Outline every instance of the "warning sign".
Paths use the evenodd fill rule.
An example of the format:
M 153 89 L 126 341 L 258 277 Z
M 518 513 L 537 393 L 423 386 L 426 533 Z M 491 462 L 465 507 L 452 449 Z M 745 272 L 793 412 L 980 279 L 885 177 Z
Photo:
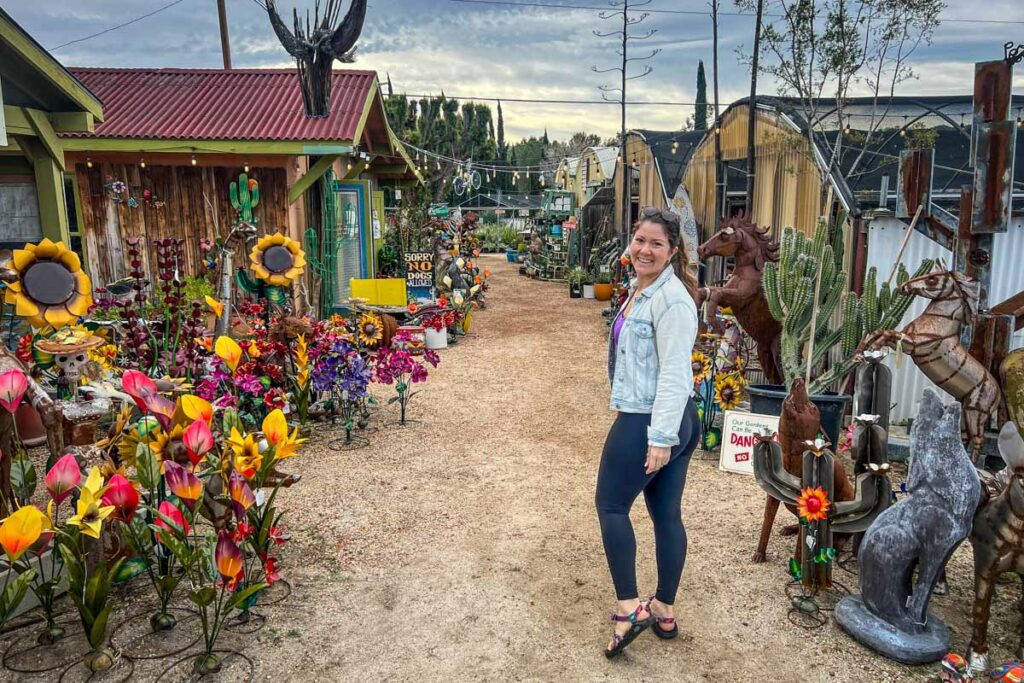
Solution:
M 735 411 L 724 411 L 723 432 L 719 468 L 724 471 L 753 474 L 752 453 L 753 447 L 757 440 L 755 434 L 775 434 L 777 439 L 779 417 Z
M 431 287 L 434 285 L 433 278 L 434 276 L 433 253 L 429 252 L 411 252 L 405 254 L 405 259 L 407 270 L 406 281 L 407 287 Z

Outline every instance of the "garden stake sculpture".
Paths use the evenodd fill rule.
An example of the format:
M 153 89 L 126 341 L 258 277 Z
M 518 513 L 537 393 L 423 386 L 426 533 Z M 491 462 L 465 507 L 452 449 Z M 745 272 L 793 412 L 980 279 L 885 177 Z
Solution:
M 920 664 L 939 660 L 950 650 L 949 629 L 927 611 L 928 603 L 945 564 L 956 548 L 968 535 L 980 494 L 978 476 L 959 437 L 961 409 L 958 404 L 943 405 L 934 391 L 926 389 L 911 434 L 911 458 L 906 497 L 878 516 L 865 534 L 858 553 L 860 595 L 849 596 L 840 601 L 834 613 L 838 623 L 859 642 L 894 660 L 909 664 Z
M 799 571 L 795 573 L 805 589 L 812 593 L 829 588 L 831 584 L 831 561 L 836 554 L 832 543 L 833 533 L 851 534 L 863 531 L 891 504 L 891 491 L 887 463 L 857 477 L 854 486 L 856 493 L 852 500 L 833 502 L 834 457 L 828 449 L 828 442 L 819 439 L 808 444 L 802 456 L 802 472 L 799 478 L 785 470 L 782 447 L 769 435 L 759 435 L 753 450 L 753 467 L 756 481 L 767 494 L 785 504 L 794 505 L 810 490 L 821 489 L 828 504 L 821 509 L 822 517 L 801 525 Z
M 334 59 L 347 64 L 354 61 L 354 46 L 361 32 L 367 7 L 367 0 L 353 0 L 349 9 L 341 23 L 335 28 L 341 8 L 339 0 L 327 0 L 322 19 L 320 15 L 320 4 L 318 0 L 315 5 L 313 22 L 311 24 L 307 12 L 305 28 L 301 25 L 297 11 L 293 9 L 293 32 L 288 29 L 276 11 L 275 0 L 266 0 L 265 5 L 273 28 L 283 47 L 296 60 L 306 117 L 327 117 L 330 113 L 330 105 L 332 78 L 332 66 Z
M 1007 467 L 996 475 L 980 472 L 983 482 L 981 502 L 975 515 L 970 537 L 974 552 L 975 596 L 973 611 L 973 631 L 968 656 L 969 670 L 977 676 L 987 672 L 989 667 L 987 633 L 991 602 L 996 581 L 1002 573 L 1015 572 L 1024 577 L 1024 477 L 1024 442 L 1014 421 L 1007 421 L 998 436 L 998 449 Z M 1022 626 L 1019 644 L 1015 654 L 1018 659 L 1024 659 L 1024 626 Z M 1024 600 L 1020 607 L 1024 613 Z
M 717 308 L 730 307 L 743 330 L 754 340 L 762 370 L 771 384 L 783 384 L 783 378 L 779 364 L 779 335 L 782 327 L 769 313 L 762 285 L 762 272 L 766 263 L 778 260 L 778 244 L 774 242 L 766 230 L 760 230 L 744 213 L 723 222 L 722 228 L 698 248 L 699 259 L 705 259 L 714 256 L 733 257 L 735 261 L 734 270 L 723 287 L 711 288 L 707 300 L 706 321 L 717 326 Z
M 961 345 L 960 338 L 963 326 L 972 322 L 977 314 L 978 283 L 958 272 L 939 270 L 910 279 L 899 288 L 903 295 L 918 296 L 931 300 L 924 312 L 901 330 L 883 329 L 868 336 L 860 346 L 871 351 L 886 346 L 909 354 L 921 371 L 941 389 L 958 400 L 963 408 L 963 432 L 971 450 L 971 460 L 976 463 L 985 439 L 985 429 L 1001 398 L 999 385 L 989 371 Z
M 820 415 L 818 409 L 810 400 L 803 379 L 796 379 L 790 392 L 783 403 L 779 424 L 779 442 L 784 470 L 798 478 L 805 467 L 804 453 L 808 442 L 814 442 L 821 432 Z M 766 552 L 780 500 L 769 493 L 766 502 L 758 545 L 752 559 L 756 564 L 767 561 Z M 828 500 L 848 501 L 855 497 L 855 492 L 847 477 L 845 470 L 840 462 L 829 457 L 833 469 L 829 476 Z M 797 533 L 799 526 L 783 529 L 783 536 Z M 798 542 L 794 555 L 799 560 L 802 555 L 802 544 Z M 796 505 L 787 503 L 787 508 L 796 515 Z

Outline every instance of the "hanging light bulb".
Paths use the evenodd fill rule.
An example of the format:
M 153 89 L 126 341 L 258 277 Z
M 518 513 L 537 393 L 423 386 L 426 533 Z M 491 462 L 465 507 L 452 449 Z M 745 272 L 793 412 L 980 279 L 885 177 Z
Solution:
M 844 130 L 844 134 L 850 134 L 851 130 L 851 121 L 852 117 L 851 117 L 847 119 L 846 125 Z
M 93 164 L 90 157 L 89 159 L 87 156 L 87 160 L 86 162 L 87 168 L 93 168 Z M 1020 120 L 1018 116 L 1018 127 L 1020 124 Z
M 140 159 L 140 167 L 144 169 L 145 167 L 146 169 L 146 164 L 144 158 Z
M 250 169 L 250 166 L 248 162 L 245 162 L 244 167 L 243 166 L 244 170 L 245 173 L 249 173 Z
M 1021 128 L 1024 124 L 1024 120 L 1022 120 L 1022 117 L 1021 112 L 1019 109 L 1018 114 L 1016 121 L 1016 124 L 1017 128 Z
M 904 122 L 898 134 L 902 137 L 906 137 L 906 131 L 907 119 L 908 119 L 907 115 L 903 115 Z M 961 118 L 961 127 L 962 125 L 962 116 Z
M 436 168 L 439 172 L 441 170 L 441 166 L 439 160 L 436 163 Z
M 962 130 L 965 129 L 964 116 L 964 114 L 960 114 L 960 127 Z
M 192 153 L 190 161 L 192 166 L 196 166 L 197 165 L 197 161 L 195 155 L 193 154 Z
M 350 159 L 347 163 L 346 169 L 347 171 L 351 171 L 352 169 L 352 163 Z

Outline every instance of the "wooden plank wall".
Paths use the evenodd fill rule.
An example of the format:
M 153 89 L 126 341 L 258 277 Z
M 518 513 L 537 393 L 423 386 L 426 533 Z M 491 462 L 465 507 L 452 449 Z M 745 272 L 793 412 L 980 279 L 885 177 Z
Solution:
M 130 269 L 127 259 L 128 237 L 139 236 L 146 241 L 145 260 L 146 271 L 155 274 L 148 266 L 155 261 L 156 253 L 152 240 L 166 238 L 185 239 L 185 275 L 194 275 L 201 260 L 200 240 L 225 236 L 234 215 L 229 198 L 229 184 L 238 178 L 238 168 L 147 165 L 144 170 L 136 164 L 95 163 L 92 169 L 77 163 L 75 170 L 82 207 L 82 231 L 87 267 L 94 284 L 100 286 L 127 276 Z M 282 168 L 254 168 L 249 175 L 260 183 L 261 200 L 256 210 L 260 235 L 281 231 L 287 233 L 287 194 L 286 171 Z M 129 193 L 139 201 L 138 208 L 131 208 L 127 202 L 115 203 L 113 193 L 104 187 L 115 180 L 127 182 Z M 142 195 L 147 189 L 165 205 L 146 207 Z M 235 262 L 245 264 L 240 250 Z

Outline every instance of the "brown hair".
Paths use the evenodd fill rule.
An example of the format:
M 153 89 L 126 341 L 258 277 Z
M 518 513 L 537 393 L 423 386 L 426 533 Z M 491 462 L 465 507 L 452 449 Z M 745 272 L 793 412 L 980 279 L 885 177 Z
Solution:
M 675 258 L 671 260 L 676 276 L 680 279 L 692 298 L 696 301 L 699 287 L 695 275 L 688 269 L 691 262 L 690 256 L 686 251 L 681 235 L 680 218 L 676 213 L 654 207 L 644 207 L 641 211 L 638 219 L 633 226 L 634 232 L 643 222 L 651 222 L 662 226 L 671 248 L 678 248 Z

